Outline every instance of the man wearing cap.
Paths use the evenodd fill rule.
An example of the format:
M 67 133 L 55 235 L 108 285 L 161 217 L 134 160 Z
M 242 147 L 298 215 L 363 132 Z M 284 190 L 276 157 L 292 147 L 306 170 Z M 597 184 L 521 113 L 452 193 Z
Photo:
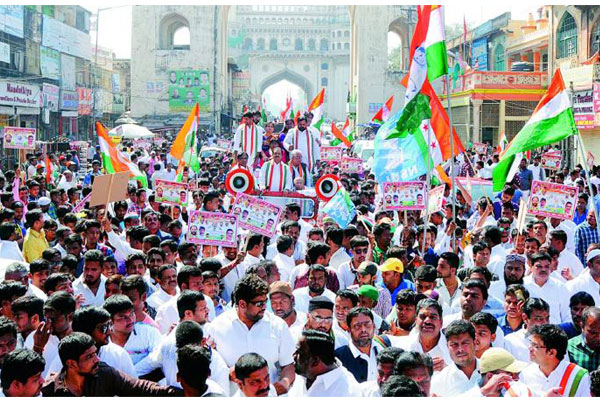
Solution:
M 566 283 L 567 289 L 570 293 L 572 295 L 580 291 L 583 291 L 591 294 L 596 304 L 600 304 L 600 249 L 594 249 L 587 254 L 586 261 L 587 268 L 576 278 Z
M 518 254 L 509 254 L 506 258 L 506 262 L 504 266 L 503 279 L 500 279 L 491 283 L 489 289 L 489 295 L 497 299 L 504 299 L 505 292 L 507 287 L 513 284 L 523 284 L 523 280 L 525 273 L 525 265 L 526 261 L 525 257 Z
M 379 294 L 378 289 L 371 285 L 363 285 L 358 289 L 357 294 L 359 298 L 359 306 L 364 307 L 370 309 L 373 313 L 373 320 L 375 324 L 376 328 L 376 332 L 383 332 L 389 330 L 390 326 L 382 317 L 376 314 L 373 309 L 378 304 Z
M 390 293 L 392 304 L 394 306 L 396 296 L 399 291 L 405 289 L 409 289 L 415 291 L 415 287 L 413 283 L 403 278 L 404 268 L 403 264 L 398 258 L 388 258 L 379 268 L 382 274 L 383 281 L 380 285 L 386 288 Z
M 363 285 L 370 285 L 375 286 L 378 292 L 379 296 L 377 303 L 372 310 L 376 314 L 382 318 L 386 318 L 392 310 L 391 295 L 388 289 L 382 286 L 376 285 L 377 273 L 378 269 L 377 264 L 369 261 L 363 261 L 356 270 L 356 281 L 359 283 L 348 286 L 348 289 L 356 291 Z M 356 253 L 353 258 L 357 258 Z
M 234 135 L 233 148 L 233 154 L 235 159 L 237 159 L 237 155 L 243 152 L 248 154 L 248 164 L 253 171 L 255 161 L 261 149 L 262 143 L 262 139 L 264 135 L 264 129 L 253 122 L 253 112 L 248 112 L 244 114 L 245 123 L 239 125 Z
M 45 197 L 40 197 L 37 201 L 39 207 L 44 214 L 43 217 L 44 217 L 44 221 L 52 219 L 49 215 L 48 213 L 50 208 L 51 200 L 47 197 L 43 196 Z
M 74 178 L 74 176 L 73 172 L 69 169 L 68 169 L 64 171 L 63 176 L 60 181 L 57 187 L 59 189 L 63 189 L 66 191 L 71 188 L 77 186 L 77 182 Z
M 527 366 L 526 362 L 516 360 L 507 350 L 500 348 L 490 348 L 484 353 L 480 359 L 479 368 L 480 373 L 483 379 L 483 385 L 480 389 L 483 396 L 488 397 L 533 397 L 532 390 L 518 380 L 519 373 Z
M 324 296 L 328 298 L 332 301 L 335 301 L 335 293 L 325 287 L 327 282 L 327 271 L 325 267 L 319 264 L 312 264 L 308 270 L 308 286 L 294 290 L 293 293 L 296 303 L 295 309 L 298 311 L 307 312 L 309 307 L 309 302 L 311 298 L 318 296 Z
M 337 349 L 348 344 L 348 340 L 346 336 L 341 334 L 336 335 L 333 329 L 333 323 L 334 317 L 333 313 L 334 303 L 328 298 L 324 296 L 318 296 L 311 299 L 309 303 L 309 307 L 306 321 L 303 327 L 298 327 L 290 328 L 290 332 L 296 341 L 297 342 L 300 338 L 303 330 L 315 330 L 323 332 L 327 334 L 334 339 L 335 345 L 335 349 Z
M 295 306 L 295 302 L 291 286 L 288 282 L 276 281 L 269 286 L 269 300 L 274 314 L 283 319 L 291 330 L 296 329 L 302 330 L 307 320 L 307 313 L 296 311 L 294 307 Z
M 92 183 L 92 177 L 102 175 L 102 173 L 100 170 L 101 165 L 100 161 L 93 160 L 92 165 L 92 171 L 91 171 L 87 174 L 86 175 L 83 182 L 84 185 L 91 185 Z

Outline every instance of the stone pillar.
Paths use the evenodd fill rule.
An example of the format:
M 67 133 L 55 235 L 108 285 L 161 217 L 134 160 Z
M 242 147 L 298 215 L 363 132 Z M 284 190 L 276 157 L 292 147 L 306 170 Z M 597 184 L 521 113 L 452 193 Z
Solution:
M 481 142 L 481 129 L 480 125 L 481 117 L 481 107 L 484 100 L 476 99 L 470 99 L 473 107 L 473 126 L 472 141 L 473 143 L 477 142 Z
M 537 72 L 541 70 L 541 57 L 540 52 L 541 51 L 537 50 L 533 53 L 534 71 L 536 71 Z

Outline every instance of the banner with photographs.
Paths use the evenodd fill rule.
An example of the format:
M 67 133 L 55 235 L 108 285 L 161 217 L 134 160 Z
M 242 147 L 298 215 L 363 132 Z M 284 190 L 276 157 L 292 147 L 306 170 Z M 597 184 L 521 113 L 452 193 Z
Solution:
M 426 184 L 422 181 L 410 181 L 408 182 L 386 182 L 382 183 L 383 188 L 384 206 L 386 210 L 421 210 L 425 209 L 426 199 Z
M 229 247 L 237 247 L 237 216 L 231 214 L 193 210 L 189 212 L 189 220 L 187 238 L 188 241 L 196 244 Z
M 277 226 L 283 210 L 283 208 L 255 197 L 242 193 L 238 193 L 232 207 L 232 213 L 238 217 L 238 222 L 240 227 L 270 237 L 275 235 Z
M 541 164 L 542 168 L 553 170 L 559 170 L 561 166 L 562 162 L 562 153 L 559 151 L 551 151 L 546 153 L 542 154 L 541 159 Z
M 319 149 L 321 150 L 320 151 L 321 161 L 329 162 L 333 162 L 337 163 L 341 161 L 343 150 L 341 147 L 336 147 L 324 146 Z
M 5 149 L 17 149 L 34 150 L 36 143 L 36 128 L 31 128 L 5 127 L 3 129 L 4 136 L 3 139 L 3 144 Z
M 361 174 L 363 173 L 363 160 L 360 158 L 343 157 L 340 166 L 341 171 L 350 174 L 354 173 Z
M 473 146 L 473 150 L 474 150 L 476 154 L 487 154 L 488 146 L 488 144 L 486 143 L 474 143 Z
M 178 205 L 182 207 L 187 207 L 188 189 L 188 184 L 180 182 L 176 182 L 156 179 L 155 184 L 155 198 L 156 202 L 171 205 Z
M 442 211 L 444 204 L 444 193 L 445 185 L 440 185 L 429 191 L 427 205 L 428 203 L 428 212 L 430 215 L 438 211 Z
M 169 108 L 170 112 L 187 112 L 191 111 L 195 104 L 198 103 L 200 112 L 210 112 L 210 89 L 209 72 L 205 70 L 177 70 L 169 72 Z
M 571 220 L 575 211 L 579 189 L 578 187 L 539 181 L 533 181 L 529 198 L 528 211 L 529 214 L 560 219 Z

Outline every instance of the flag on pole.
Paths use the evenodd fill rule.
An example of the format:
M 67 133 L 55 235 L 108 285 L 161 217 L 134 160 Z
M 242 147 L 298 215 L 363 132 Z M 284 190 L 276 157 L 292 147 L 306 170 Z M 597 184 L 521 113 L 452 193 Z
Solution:
M 298 124 L 298 120 L 300 116 L 300 110 L 297 110 L 296 114 L 294 118 L 294 126 L 297 126 Z
M 347 118 L 341 132 L 337 127 L 334 122 L 332 122 L 331 129 L 333 135 L 334 135 L 335 139 L 331 141 L 330 146 L 337 146 L 342 143 L 346 145 L 347 147 L 351 147 L 354 139 L 353 134 L 350 129 L 351 129 L 349 123 L 349 119 Z
M 182 167 L 182 163 L 190 167 L 194 172 L 198 172 L 200 168 L 197 151 L 198 138 L 197 137 L 197 131 L 199 124 L 199 106 L 197 102 L 182 127 L 178 133 L 170 151 L 170 155 L 179 160 L 178 170 Z
M 313 119 L 311 125 L 320 131 L 321 124 L 323 123 L 324 118 L 323 116 L 324 112 L 323 107 L 324 97 L 324 93 L 325 89 L 323 88 L 319 93 L 312 101 L 307 111 L 313 113 Z
M 497 149 L 498 153 L 502 153 L 505 149 L 508 143 L 508 141 L 507 139 L 504 131 L 503 130 L 500 134 L 499 139 L 499 143 L 497 147 Z
M 342 186 L 338 191 L 327 203 L 323 208 L 323 213 L 332 218 L 342 229 L 346 228 L 356 215 L 356 208 L 349 195 Z
M 46 183 L 49 184 L 53 181 L 52 172 L 52 164 L 50 160 L 50 158 L 48 154 L 46 154 L 45 162 L 46 174 Z
M 292 114 L 292 99 L 290 95 L 288 94 L 286 98 L 286 106 L 282 112 L 280 113 L 281 117 L 281 121 L 284 122 L 288 119 L 289 119 L 291 114 Z
M 547 91 L 539 102 L 530 119 L 508 145 L 504 152 L 500 156 L 500 160 L 493 172 L 493 190 L 497 192 L 502 190 L 506 182 L 511 180 L 514 175 L 510 174 L 517 155 L 544 146 L 557 142 L 578 133 L 575 123 L 573 111 L 569 94 L 565 87 L 561 72 L 558 68 Z
M 392 95 L 378 111 L 373 117 L 371 121 L 373 123 L 380 124 L 380 125 L 387 121 L 393 105 L 394 96 Z
M 429 17 L 428 26 L 424 27 L 427 31 L 425 41 L 419 44 L 425 48 L 425 52 L 427 63 L 427 72 L 429 81 L 433 81 L 441 76 L 448 75 L 447 52 L 445 42 L 445 27 L 443 11 L 441 5 L 427 5 L 422 7 L 421 17 L 425 20 L 429 12 Z
M 136 164 L 132 162 L 119 150 L 109 137 L 106 129 L 100 122 L 96 122 L 96 130 L 98 137 L 100 147 L 101 157 L 104 169 L 110 174 L 120 172 L 124 172 L 129 171 L 131 177 L 141 182 L 143 187 L 147 187 L 148 185 L 146 174 L 141 172 Z

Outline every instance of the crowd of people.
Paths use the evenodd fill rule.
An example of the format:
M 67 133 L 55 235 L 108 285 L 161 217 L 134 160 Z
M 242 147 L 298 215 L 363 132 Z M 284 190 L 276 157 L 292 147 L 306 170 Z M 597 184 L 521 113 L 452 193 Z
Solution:
M 594 168 L 589 177 L 581 166 L 559 171 L 543 171 L 537 157 L 523 159 L 515 177 L 494 197 L 473 198 L 462 188 L 445 187 L 443 208 L 430 213 L 385 210 L 378 180 L 367 168 L 363 174 L 347 173 L 320 159 L 321 133 L 311 125 L 312 114 L 286 121 L 282 132 L 274 132 L 275 124 L 259 125 L 260 113 L 247 113 L 233 136 L 231 149 L 202 160 L 198 172 L 170 158 L 168 144 L 147 149 L 122 143 L 121 150 L 147 174 L 148 188 L 132 179 L 124 200 L 89 208 L 87 196 L 96 177 L 105 173 L 99 152 L 90 152 L 85 170 L 76 153 L 65 152 L 48 155 L 55 176 L 47 180 L 45 154 L 32 153 L 25 164 L 0 175 L 0 270 L 0 382 L 3 396 L 291 396 L 386 397 L 395 396 L 569 396 L 600 396 L 600 243 L 595 212 L 599 209 L 600 168 Z M 243 168 L 256 177 L 254 192 L 309 193 L 323 174 L 336 174 L 354 204 L 357 216 L 343 227 L 328 215 L 305 219 L 299 203 L 287 203 L 273 238 L 240 228 L 236 247 L 197 245 L 187 239 L 190 210 L 229 213 L 235 195 L 226 190 L 226 174 Z M 580 193 L 573 221 L 529 216 L 521 226 L 518 219 L 521 198 L 527 198 L 534 179 L 579 186 Z M 195 182 L 186 208 L 158 203 L 153 190 L 156 179 L 175 181 L 180 167 L 183 182 Z M 489 179 L 499 157 L 467 151 L 456 159 L 455 174 Z

